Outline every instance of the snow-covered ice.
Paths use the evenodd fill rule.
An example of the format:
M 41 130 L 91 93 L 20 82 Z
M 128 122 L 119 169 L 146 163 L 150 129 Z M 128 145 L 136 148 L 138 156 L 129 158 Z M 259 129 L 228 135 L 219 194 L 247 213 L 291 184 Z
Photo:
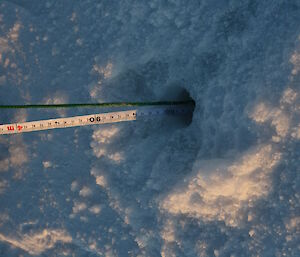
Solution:
M 300 45 L 300 1 L 217 0 L 113 1 L 29 0 L 0 1 L 0 104 L 15 104 L 130 101 L 147 101 L 180 99 L 184 89 L 195 100 L 196 106 L 191 124 L 175 118 L 166 119 L 158 118 L 101 126 L 70 128 L 4 136 L 0 137 L 0 256 L 243 256 L 300 256 Z M 94 109 L 78 110 L 0 110 L 0 123 L 7 123 L 96 113 Z

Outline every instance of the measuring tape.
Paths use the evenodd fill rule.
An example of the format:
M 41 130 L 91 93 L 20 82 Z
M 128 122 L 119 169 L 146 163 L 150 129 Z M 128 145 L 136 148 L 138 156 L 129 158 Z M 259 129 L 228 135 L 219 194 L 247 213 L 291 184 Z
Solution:
M 132 121 L 144 116 L 163 115 L 182 115 L 190 113 L 194 110 L 191 105 L 179 105 L 177 106 L 146 107 L 143 107 L 138 109 L 115 112 L 100 113 L 87 115 L 70 117 L 53 119 L 33 121 L 30 122 L 16 123 L 0 125 L 0 134 L 12 134 L 44 130 L 60 128 L 66 128 L 70 127 L 91 125 L 113 123 L 125 121 Z

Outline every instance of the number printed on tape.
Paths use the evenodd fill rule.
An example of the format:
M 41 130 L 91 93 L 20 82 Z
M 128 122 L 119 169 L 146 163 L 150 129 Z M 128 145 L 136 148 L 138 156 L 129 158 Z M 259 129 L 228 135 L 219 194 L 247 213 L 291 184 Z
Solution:
M 97 124 L 111 123 L 125 121 L 136 120 L 136 110 L 131 110 L 129 111 L 124 111 L 108 113 L 92 114 L 90 115 L 78 116 L 63 118 L 44 120 L 35 121 L 19 123 L 11 124 L 0 125 L 0 134 L 13 134 L 27 132 L 46 130 L 50 129 L 71 127 L 78 126 L 83 126 Z
M 148 108 L 144 108 L 140 110 L 131 110 L 115 112 L 93 114 L 89 115 L 69 117 L 63 118 L 43 120 L 26 122 L 21 123 L 9 124 L 0 125 L 0 134 L 13 134 L 27 132 L 37 131 L 60 128 L 64 128 L 78 126 L 84 126 L 98 124 L 112 123 L 124 121 L 129 121 L 136 120 L 137 117 L 158 115 L 167 114 L 184 114 L 192 110 L 187 106 L 174 107 L 170 106 L 163 106 L 165 107 Z

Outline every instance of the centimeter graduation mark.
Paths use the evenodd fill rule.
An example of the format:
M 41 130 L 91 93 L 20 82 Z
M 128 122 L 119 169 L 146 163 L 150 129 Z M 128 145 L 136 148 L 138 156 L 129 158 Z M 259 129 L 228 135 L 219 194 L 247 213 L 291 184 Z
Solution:
M 164 114 L 178 115 L 179 114 L 186 114 L 192 110 L 187 106 L 174 106 L 170 107 L 166 106 L 165 107 L 153 108 L 146 108 L 139 110 L 131 110 L 115 112 L 92 114 L 88 115 L 63 118 L 52 119 L 18 123 L 0 125 L 0 134 L 14 134 L 28 132 L 37 131 L 60 128 L 64 128 L 78 126 L 82 126 L 98 124 L 114 123 L 118 122 L 127 121 L 132 121 L 137 119 L 137 117 L 157 115 Z
M 126 111 L 106 113 L 86 115 L 82 116 L 78 116 L 63 118 L 52 119 L 35 121 L 19 123 L 0 125 L 0 134 L 12 134 L 19 133 L 36 131 L 52 129 L 61 128 L 73 127 L 78 126 L 83 126 L 97 124 L 113 123 L 117 122 L 135 120 L 136 118 L 136 110 L 129 110 L 131 111 Z

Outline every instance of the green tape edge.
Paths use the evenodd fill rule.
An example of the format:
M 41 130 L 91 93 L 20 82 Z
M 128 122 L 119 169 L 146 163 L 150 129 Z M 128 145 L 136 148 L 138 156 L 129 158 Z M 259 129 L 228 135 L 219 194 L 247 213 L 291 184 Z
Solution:
M 144 106 L 149 106 L 170 105 L 186 105 L 188 104 L 195 105 L 195 103 L 192 99 L 187 101 L 170 101 L 148 102 L 123 102 L 101 103 L 86 103 L 64 104 L 42 104 L 20 105 L 0 105 L 0 109 L 18 109 L 37 108 L 73 108 L 80 107 L 78 108 L 87 107 L 123 107 Z

